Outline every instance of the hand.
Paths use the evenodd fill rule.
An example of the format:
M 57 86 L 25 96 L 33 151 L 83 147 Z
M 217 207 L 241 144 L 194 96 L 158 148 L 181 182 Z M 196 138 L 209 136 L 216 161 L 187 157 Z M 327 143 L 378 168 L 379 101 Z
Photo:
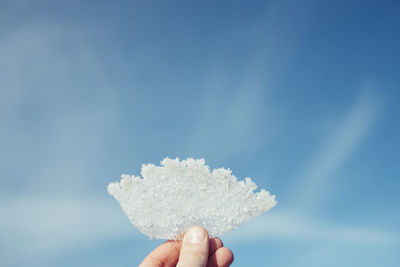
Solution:
M 183 239 L 177 241 L 169 240 L 162 244 L 149 254 L 139 266 L 140 267 L 227 267 L 234 261 L 233 253 L 227 248 L 223 247 L 222 241 L 218 238 L 209 238 L 206 230 L 199 226 L 194 226 L 187 231 Z

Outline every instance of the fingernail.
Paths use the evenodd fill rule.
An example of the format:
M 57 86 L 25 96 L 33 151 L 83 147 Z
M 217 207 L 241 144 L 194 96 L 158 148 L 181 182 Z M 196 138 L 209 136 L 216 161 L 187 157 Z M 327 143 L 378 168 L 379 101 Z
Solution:
M 189 243 L 196 244 L 202 243 L 205 237 L 205 231 L 199 227 L 193 227 L 187 232 L 184 239 Z

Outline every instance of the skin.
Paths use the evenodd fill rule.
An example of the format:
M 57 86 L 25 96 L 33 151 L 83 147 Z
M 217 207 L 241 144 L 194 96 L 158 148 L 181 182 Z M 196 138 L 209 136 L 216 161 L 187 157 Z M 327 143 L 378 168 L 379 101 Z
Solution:
M 234 258 L 233 253 L 227 248 L 223 247 L 222 241 L 218 237 L 209 238 L 207 231 L 203 228 L 199 226 L 194 226 L 185 233 L 183 240 L 169 240 L 163 243 L 149 254 L 139 266 L 140 267 L 225 267 L 230 266 Z

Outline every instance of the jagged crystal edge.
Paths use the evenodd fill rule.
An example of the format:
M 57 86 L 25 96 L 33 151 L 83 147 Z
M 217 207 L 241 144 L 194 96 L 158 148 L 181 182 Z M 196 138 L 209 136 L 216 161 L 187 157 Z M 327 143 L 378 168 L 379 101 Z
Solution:
M 150 238 L 167 239 L 179 239 L 188 228 L 195 225 L 201 225 L 206 228 L 210 236 L 219 236 L 236 228 L 243 223 L 267 211 L 276 205 L 275 197 L 262 188 L 260 192 L 253 192 L 258 187 L 249 177 L 239 181 L 232 173 L 230 169 L 218 168 L 211 172 L 204 159 L 196 159 L 190 158 L 183 160 L 166 158 L 161 161 L 161 166 L 156 166 L 152 164 L 146 164 L 142 166 L 141 174 L 143 178 L 125 174 L 121 175 L 121 181 L 108 184 L 108 191 L 120 204 L 124 212 L 135 227 Z

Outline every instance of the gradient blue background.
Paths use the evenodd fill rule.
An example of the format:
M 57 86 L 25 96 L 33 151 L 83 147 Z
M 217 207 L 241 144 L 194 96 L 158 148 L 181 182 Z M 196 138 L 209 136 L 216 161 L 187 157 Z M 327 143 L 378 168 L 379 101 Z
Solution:
M 142 163 L 157 163 L 165 157 L 203 157 L 212 168 L 229 167 L 238 178 L 250 177 L 259 185 L 277 196 L 278 205 L 268 213 L 223 236 L 224 243 L 233 250 L 236 258 L 233 266 L 399 266 L 400 262 L 400 159 L 399 155 L 400 117 L 399 99 L 400 81 L 400 6 L 398 1 L 90 1 L 3 1 L 0 7 L 0 266 L 135 266 L 162 241 L 148 239 L 133 228 L 115 200 L 105 192 L 107 183 L 118 180 L 122 173 L 139 174 Z

